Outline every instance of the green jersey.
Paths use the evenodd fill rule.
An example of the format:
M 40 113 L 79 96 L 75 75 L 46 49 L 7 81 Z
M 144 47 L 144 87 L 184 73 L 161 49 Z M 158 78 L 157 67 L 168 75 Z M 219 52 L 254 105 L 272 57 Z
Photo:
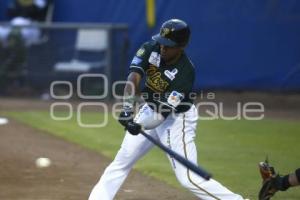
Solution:
M 145 86 L 142 91 L 142 95 L 145 100 L 149 103 L 158 107 L 163 104 L 171 104 L 171 106 L 175 108 L 176 112 L 184 112 L 189 109 L 193 102 L 191 97 L 191 93 L 194 82 L 195 76 L 195 70 L 193 65 L 186 55 L 187 54 L 183 53 L 176 63 L 168 66 L 160 56 L 160 45 L 154 41 L 150 41 L 143 44 L 141 48 L 138 50 L 131 63 L 130 68 L 130 72 L 135 72 L 139 73 L 143 77 L 145 77 Z M 176 103 L 176 95 L 178 98 L 178 94 L 180 94 L 180 102 Z M 173 103 L 172 99 L 175 99 Z

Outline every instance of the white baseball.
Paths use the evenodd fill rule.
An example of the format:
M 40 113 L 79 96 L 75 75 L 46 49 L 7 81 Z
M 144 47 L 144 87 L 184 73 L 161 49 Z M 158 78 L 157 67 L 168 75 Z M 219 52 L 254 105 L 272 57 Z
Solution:
M 8 119 L 4 118 L 0 118 L 0 125 L 4 125 L 8 123 Z
M 51 160 L 48 158 L 42 157 L 37 159 L 36 158 L 35 165 L 36 163 L 36 167 L 41 168 L 45 168 L 50 166 L 51 164 Z

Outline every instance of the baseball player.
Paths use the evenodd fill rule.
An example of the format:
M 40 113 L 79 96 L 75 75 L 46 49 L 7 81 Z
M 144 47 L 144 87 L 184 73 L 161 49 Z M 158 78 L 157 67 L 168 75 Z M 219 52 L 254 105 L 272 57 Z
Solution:
M 259 167 L 262 179 L 263 179 L 263 183 L 258 196 L 259 196 L 259 200 L 268 200 L 273 196 L 274 196 L 276 192 L 281 191 L 285 191 L 291 187 L 298 186 L 300 185 L 300 168 L 296 169 L 294 173 L 291 173 L 284 176 L 280 176 L 279 174 L 275 172 L 274 167 L 273 167 L 269 164 L 267 160 L 265 162 L 261 162 L 259 163 Z
M 185 53 L 184 49 L 188 43 L 190 36 L 190 30 L 188 26 L 184 21 L 177 19 L 172 19 L 163 23 L 159 34 L 153 36 L 151 41 L 144 43 L 138 51 L 132 60 L 126 85 L 124 91 L 124 97 L 123 110 L 120 114 L 119 121 L 126 129 L 126 134 L 120 149 L 112 163 L 107 167 L 99 181 L 93 189 L 88 200 L 111 200 L 113 199 L 135 163 L 153 147 L 152 143 L 139 133 L 141 129 L 187 159 L 197 164 L 197 152 L 194 140 L 198 117 L 198 113 L 191 97 L 191 92 L 195 77 L 195 70 L 193 65 Z M 200 199 L 205 200 L 243 200 L 241 196 L 232 192 L 216 181 L 211 178 L 208 182 L 179 163 L 167 154 L 173 170 L 177 178 L 181 185 L 189 190 Z M 137 99 L 141 95 L 146 103 L 139 110 L 135 117 L 133 117 L 134 104 Z M 139 86 L 143 77 L 145 77 L 145 87 L 140 93 Z

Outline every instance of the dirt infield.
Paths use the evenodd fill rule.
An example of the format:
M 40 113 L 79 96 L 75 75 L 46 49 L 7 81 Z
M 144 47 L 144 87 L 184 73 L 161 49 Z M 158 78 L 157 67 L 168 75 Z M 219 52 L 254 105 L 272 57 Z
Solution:
M 84 149 L 77 145 L 69 143 L 60 139 L 36 130 L 12 120 L 9 124 L 0 126 L 0 199 L 7 200 L 83 200 L 88 198 L 89 193 L 93 186 L 97 181 L 104 168 L 110 161 L 110 160 L 94 152 Z M 152 200 L 157 199 L 164 200 L 195 199 L 193 196 L 151 178 L 146 177 L 135 171 L 133 171 L 118 195 L 117 200 Z M 49 168 L 37 168 L 34 161 L 39 157 L 48 157 L 53 161 Z
M 110 160 L 97 153 L 87 150 L 75 144 L 70 143 L 17 122 L 11 119 L 8 124 L 0 126 L 0 199 L 7 200 L 82 200 L 88 198 L 89 193 Z M 149 177 L 144 176 L 138 172 L 133 170 L 130 176 L 118 194 L 117 200 L 152 200 L 156 199 L 165 200 L 178 200 L 180 199 L 191 200 L 196 198 L 187 192 L 173 188 L 161 182 Z M 218 95 L 215 101 L 223 101 L 227 106 L 224 110 L 228 113 L 232 113 L 234 109 L 229 106 L 236 102 L 254 101 L 258 100 L 266 105 L 265 118 L 276 118 L 290 120 L 300 120 L 300 95 L 281 96 L 267 95 L 258 95 L 241 94 L 237 96 L 229 94 L 222 95 Z M 48 110 L 52 101 L 46 101 L 27 99 L 22 99 L 0 98 L 0 117 L 6 117 L 1 115 L 1 111 L 40 110 Z M 52 165 L 48 168 L 40 169 L 35 166 L 35 160 L 39 157 L 49 157 L 52 161 Z

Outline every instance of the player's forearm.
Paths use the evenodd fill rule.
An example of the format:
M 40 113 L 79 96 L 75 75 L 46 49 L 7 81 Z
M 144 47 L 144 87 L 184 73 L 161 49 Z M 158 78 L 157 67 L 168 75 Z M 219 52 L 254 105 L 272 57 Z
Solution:
M 289 177 L 289 182 L 291 186 L 295 186 L 300 185 L 300 168 L 296 170 L 295 173 L 290 174 Z
M 132 83 L 127 81 L 124 91 L 123 102 L 123 108 L 127 110 L 133 110 L 133 106 L 135 101 L 135 93 L 136 93 L 134 88 L 133 87 Z
M 136 100 L 138 95 L 140 94 L 139 87 L 140 82 L 141 78 L 139 74 L 135 73 L 130 73 L 127 80 L 124 90 L 124 92 L 123 105 L 124 109 L 131 110 L 133 109 L 133 106 Z

